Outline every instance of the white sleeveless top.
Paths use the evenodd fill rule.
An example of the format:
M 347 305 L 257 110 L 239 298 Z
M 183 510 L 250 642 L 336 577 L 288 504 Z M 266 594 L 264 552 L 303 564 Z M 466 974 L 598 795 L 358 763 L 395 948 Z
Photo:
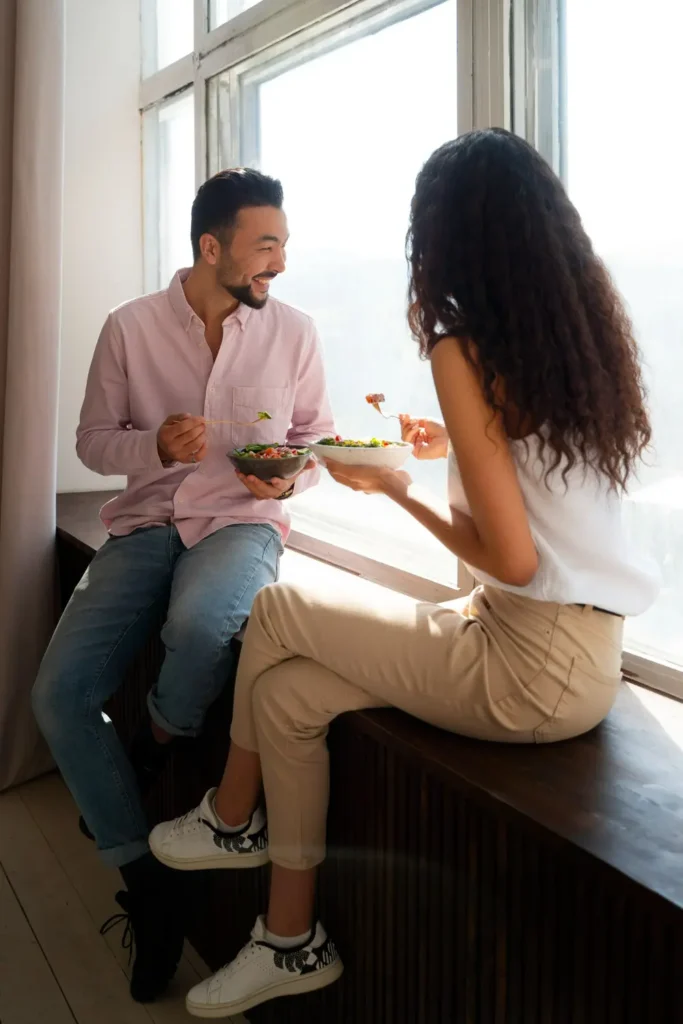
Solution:
M 628 545 L 622 523 L 622 500 L 594 472 L 579 463 L 568 473 L 566 487 L 561 474 L 562 466 L 552 473 L 546 485 L 538 438 L 530 436 L 527 440 L 528 451 L 523 441 L 510 442 L 532 534 L 539 556 L 539 568 L 531 583 L 523 588 L 507 585 L 474 568 L 467 567 L 478 581 L 537 600 L 565 604 L 587 604 L 626 616 L 642 614 L 654 601 L 659 589 L 659 574 L 655 563 L 637 556 Z M 449 457 L 449 504 L 457 510 L 471 515 L 455 455 L 452 450 Z

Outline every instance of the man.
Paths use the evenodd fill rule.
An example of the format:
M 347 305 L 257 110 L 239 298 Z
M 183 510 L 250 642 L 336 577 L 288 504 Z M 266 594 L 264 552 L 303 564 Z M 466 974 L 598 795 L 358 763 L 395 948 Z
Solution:
M 176 738 L 195 736 L 230 673 L 232 637 L 243 627 L 258 589 L 277 578 L 279 557 L 289 528 L 285 500 L 317 482 L 317 469 L 310 463 L 294 483 L 277 479 L 267 483 L 235 473 L 225 453 L 251 442 L 310 443 L 333 431 L 316 329 L 309 317 L 267 296 L 271 281 L 284 271 L 288 233 L 280 183 L 251 169 L 221 172 L 201 186 L 192 208 L 191 235 L 195 265 L 177 273 L 167 290 L 131 301 L 108 315 L 93 358 L 77 436 L 78 457 L 94 472 L 127 475 L 126 491 L 106 504 L 101 513 L 111 537 L 97 554 L 62 617 L 44 659 L 33 693 L 34 712 L 60 769 L 106 862 L 120 869 L 129 893 L 119 896 L 135 930 L 136 955 L 131 984 L 132 998 L 147 1002 L 161 993 L 174 973 L 182 950 L 183 930 L 165 870 L 150 856 L 142 798 Z M 102 708 L 122 682 L 123 672 L 158 616 L 168 608 L 162 636 L 167 651 L 160 675 L 149 695 L 149 720 L 134 741 L 129 759 Z M 259 421 L 258 412 L 268 412 L 271 420 Z

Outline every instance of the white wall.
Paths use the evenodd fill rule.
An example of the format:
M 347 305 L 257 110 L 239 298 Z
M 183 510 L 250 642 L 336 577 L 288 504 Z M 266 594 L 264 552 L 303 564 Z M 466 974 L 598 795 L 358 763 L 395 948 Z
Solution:
M 64 199 L 63 298 L 58 443 L 58 491 L 81 491 L 120 487 L 121 479 L 100 477 L 86 469 L 75 455 L 75 433 L 90 360 L 101 327 L 110 308 L 143 292 L 140 127 L 138 100 L 140 57 L 139 0 L 66 0 L 65 194 Z

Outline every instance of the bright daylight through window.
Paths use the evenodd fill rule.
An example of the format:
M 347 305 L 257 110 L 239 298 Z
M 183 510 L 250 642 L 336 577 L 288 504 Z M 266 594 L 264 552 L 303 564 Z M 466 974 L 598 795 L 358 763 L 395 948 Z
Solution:
M 146 240 L 145 277 L 148 290 L 156 290 L 167 285 L 178 267 L 191 265 L 192 257 L 189 235 L 190 211 L 195 193 L 194 128 L 194 91 L 190 89 L 146 112 L 143 119 L 145 178 L 145 230 Z
M 683 413 L 678 391 L 683 372 L 683 202 L 679 185 L 680 169 L 678 46 L 683 35 L 683 4 L 677 0 L 652 0 L 646 11 L 634 0 L 513 0 L 512 19 L 507 22 L 508 0 L 355 0 L 308 0 L 288 5 L 279 0 L 150 0 L 143 0 L 143 79 L 140 96 L 144 130 L 146 283 L 150 289 L 166 286 L 175 269 L 190 262 L 189 211 L 198 180 L 224 167 L 247 163 L 282 179 L 291 233 L 288 268 L 272 289 L 275 296 L 312 314 L 323 341 L 331 397 L 339 431 L 346 436 L 399 436 L 396 420 L 383 420 L 363 401 L 366 392 L 385 392 L 387 412 L 439 415 L 428 365 L 420 361 L 406 324 L 407 274 L 404 245 L 415 175 L 435 147 L 470 127 L 513 122 L 559 167 L 593 241 L 626 298 L 645 359 L 656 450 L 629 497 L 624 513 L 631 536 L 658 562 L 663 578 L 662 595 L 653 610 L 627 624 L 630 667 L 683 694 Z M 327 547 L 333 560 L 362 555 L 390 568 L 455 588 L 458 564 L 431 536 L 388 500 L 369 500 L 327 480 L 292 503 L 295 531 Z M 411 473 L 437 493 L 445 494 L 445 464 L 412 463 Z
M 142 4 L 142 36 L 143 74 L 148 75 L 173 63 L 192 51 L 194 30 L 194 0 L 145 0 Z
M 628 621 L 626 642 L 639 653 L 683 667 L 683 407 L 680 396 L 683 367 L 683 199 L 681 188 L 682 140 L 676 126 L 680 120 L 680 41 L 683 37 L 683 5 L 677 0 L 651 0 L 645 11 L 636 0 L 572 0 L 567 5 L 567 163 L 569 192 L 600 255 L 604 258 L 626 298 L 645 359 L 656 448 L 651 467 L 644 470 L 627 506 L 628 527 L 636 542 L 657 560 L 664 578 L 660 601 L 645 615 Z
M 260 2 L 257 0 L 210 0 L 210 27 L 214 28 L 231 20 L 243 12 L 253 7 Z
M 339 431 L 346 436 L 400 437 L 397 420 L 383 420 L 363 401 L 366 392 L 385 392 L 388 411 L 436 416 L 437 408 L 429 366 L 420 362 L 406 325 L 407 272 L 404 251 L 410 203 L 417 172 L 428 155 L 442 142 L 457 135 L 456 0 L 452 0 L 312 58 L 304 49 L 294 61 L 288 53 L 286 71 L 267 63 L 238 77 L 242 103 L 242 160 L 282 179 L 291 233 L 287 271 L 274 287 L 274 295 L 312 314 L 322 337 L 332 403 Z M 374 501 L 340 488 L 327 478 L 292 506 L 295 529 L 414 573 L 456 586 L 457 563 L 428 532 L 415 528 L 414 521 L 387 498 Z M 445 494 L 445 464 L 414 464 L 412 475 Z M 219 103 L 219 117 L 228 115 Z

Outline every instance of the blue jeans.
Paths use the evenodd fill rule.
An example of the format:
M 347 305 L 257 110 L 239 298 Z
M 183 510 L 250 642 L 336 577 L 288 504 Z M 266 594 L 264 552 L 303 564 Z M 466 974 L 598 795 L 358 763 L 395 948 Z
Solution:
M 200 731 L 205 713 L 223 689 L 231 667 L 231 640 L 245 623 L 258 590 L 276 580 L 282 547 L 279 533 L 267 524 L 239 524 L 220 529 L 190 549 L 185 548 L 174 525 L 142 529 L 126 537 L 110 538 L 96 555 L 69 602 L 44 657 L 33 691 L 33 707 L 39 726 L 107 864 L 120 866 L 142 855 L 147 849 L 148 827 L 133 769 L 103 706 L 121 684 L 124 671 L 165 609 L 169 608 L 161 636 L 167 653 L 158 679 L 148 698 L 152 720 L 173 736 L 194 736 Z

